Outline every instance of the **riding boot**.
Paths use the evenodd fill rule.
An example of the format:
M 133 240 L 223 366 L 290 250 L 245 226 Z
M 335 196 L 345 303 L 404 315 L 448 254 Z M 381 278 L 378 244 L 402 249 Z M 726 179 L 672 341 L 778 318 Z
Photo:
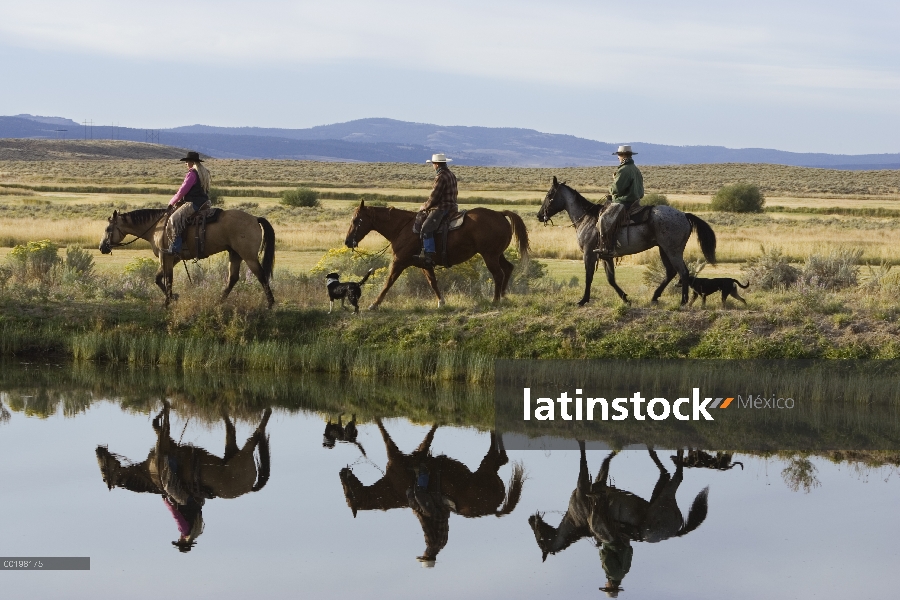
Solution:
M 429 267 L 433 267 L 437 265 L 436 255 L 437 256 L 436 252 L 424 252 L 424 260 L 425 264 Z
M 181 253 L 182 245 L 182 236 L 178 234 L 173 240 L 171 245 L 169 249 L 165 251 L 167 254 L 176 255 Z

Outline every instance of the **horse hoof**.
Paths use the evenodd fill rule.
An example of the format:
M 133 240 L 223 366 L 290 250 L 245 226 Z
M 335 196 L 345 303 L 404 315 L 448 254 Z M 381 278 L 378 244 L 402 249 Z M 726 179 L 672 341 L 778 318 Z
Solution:
M 368 307 L 369 312 L 370 311 L 374 311 L 378 309 L 378 305 L 374 303 Z
M 442 299 L 440 299 L 437 305 L 439 309 L 445 305 L 445 301 Z
M 583 306 L 589 302 L 589 300 L 582 299 L 576 304 L 579 306 Z

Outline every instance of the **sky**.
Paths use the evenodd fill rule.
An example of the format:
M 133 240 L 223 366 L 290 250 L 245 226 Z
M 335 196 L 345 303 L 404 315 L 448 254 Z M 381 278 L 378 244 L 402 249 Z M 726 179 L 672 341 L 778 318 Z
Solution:
M 453 125 L 530 128 L 615 143 L 642 142 L 681 145 L 716 145 L 849 154 L 900 152 L 900 2 L 892 1 L 643 1 L 639 3 L 600 0 L 407 2 L 401 1 L 194 0 L 190 2 L 109 0 L 0 2 L 0 115 L 27 113 L 143 128 L 161 128 L 193 124 L 300 128 L 370 117 Z

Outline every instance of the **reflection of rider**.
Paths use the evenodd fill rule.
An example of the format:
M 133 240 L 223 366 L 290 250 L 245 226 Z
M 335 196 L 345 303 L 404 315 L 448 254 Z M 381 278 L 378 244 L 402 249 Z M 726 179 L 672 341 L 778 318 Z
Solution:
M 196 499 L 190 496 L 186 504 L 180 505 L 168 497 L 164 496 L 164 503 L 176 521 L 180 535 L 179 539 L 171 543 L 182 552 L 189 552 L 196 543 L 196 539 L 203 531 L 204 525 L 202 517 L 202 511 L 203 499 Z
M 456 177 L 446 165 L 452 159 L 447 159 L 445 154 L 433 154 L 432 160 L 426 161 L 432 163 L 436 174 L 429 199 L 422 205 L 414 223 L 421 233 L 426 265 L 431 266 L 435 265 L 436 251 L 434 233 L 438 228 L 445 217 L 458 212 L 458 190 Z
M 631 145 L 621 145 L 615 153 L 619 159 L 620 165 L 616 170 L 613 183 L 609 189 L 609 198 L 612 202 L 601 214 L 600 221 L 598 225 L 600 230 L 600 252 L 604 255 L 611 255 L 615 252 L 616 223 L 621 217 L 622 210 L 629 211 L 638 205 L 640 200 L 644 195 L 643 181 L 642 174 L 633 161 L 632 156 L 638 153 L 632 152 Z
M 606 592 L 607 596 L 615 598 L 622 589 L 620 585 L 625 576 L 630 571 L 633 554 L 633 549 L 629 539 L 619 541 L 603 542 L 600 549 L 601 564 L 607 579 L 606 585 L 599 589 Z
M 177 254 L 181 252 L 182 244 L 182 235 L 188 219 L 209 201 L 208 195 L 210 183 L 210 173 L 203 165 L 198 153 L 190 150 L 185 158 L 179 159 L 187 164 L 187 173 L 181 186 L 169 202 L 169 207 L 179 206 L 171 216 L 166 228 L 171 244 L 167 252 L 171 254 Z
M 426 549 L 422 556 L 417 557 L 423 567 L 429 568 L 434 567 L 438 553 L 446 546 L 449 538 L 449 525 L 450 509 L 441 493 L 439 471 L 432 476 L 423 462 L 415 471 L 416 477 L 414 485 L 407 489 L 406 494 L 409 505 L 420 522 L 426 540 Z

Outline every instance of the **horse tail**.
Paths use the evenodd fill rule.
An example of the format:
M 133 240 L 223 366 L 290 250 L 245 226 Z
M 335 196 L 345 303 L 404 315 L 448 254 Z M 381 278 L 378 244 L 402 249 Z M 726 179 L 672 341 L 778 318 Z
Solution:
M 270 475 L 270 459 L 269 438 L 265 433 L 260 433 L 258 441 L 259 457 L 257 464 L 257 481 L 251 490 L 255 492 L 260 490 L 265 486 L 269 479 Z
M 684 213 L 690 223 L 692 230 L 696 231 L 702 252 L 707 261 L 711 264 L 716 264 L 716 259 L 715 254 L 717 241 L 714 233 L 712 229 L 705 221 L 693 214 L 689 213 Z
M 518 250 L 522 260 L 525 261 L 528 259 L 529 247 L 529 239 L 527 229 L 523 220 L 518 214 L 508 210 L 505 210 L 500 212 L 510 220 L 513 234 L 515 235 L 518 245 Z
M 706 518 L 708 513 L 708 497 L 709 489 L 707 486 L 699 493 L 693 502 L 689 511 L 687 522 L 683 525 L 675 535 L 677 537 L 683 536 L 698 528 L 702 524 Z
M 514 462 L 511 478 L 507 486 L 507 492 L 503 503 L 499 511 L 494 513 L 498 518 L 511 513 L 515 508 L 521 497 L 524 481 L 528 478 L 525 474 L 524 465 L 520 462 Z
M 267 219 L 258 216 L 257 221 L 262 227 L 264 236 L 263 241 L 263 259 L 261 265 L 264 279 L 268 282 L 271 278 L 274 266 L 275 244 L 275 234 L 272 226 Z

